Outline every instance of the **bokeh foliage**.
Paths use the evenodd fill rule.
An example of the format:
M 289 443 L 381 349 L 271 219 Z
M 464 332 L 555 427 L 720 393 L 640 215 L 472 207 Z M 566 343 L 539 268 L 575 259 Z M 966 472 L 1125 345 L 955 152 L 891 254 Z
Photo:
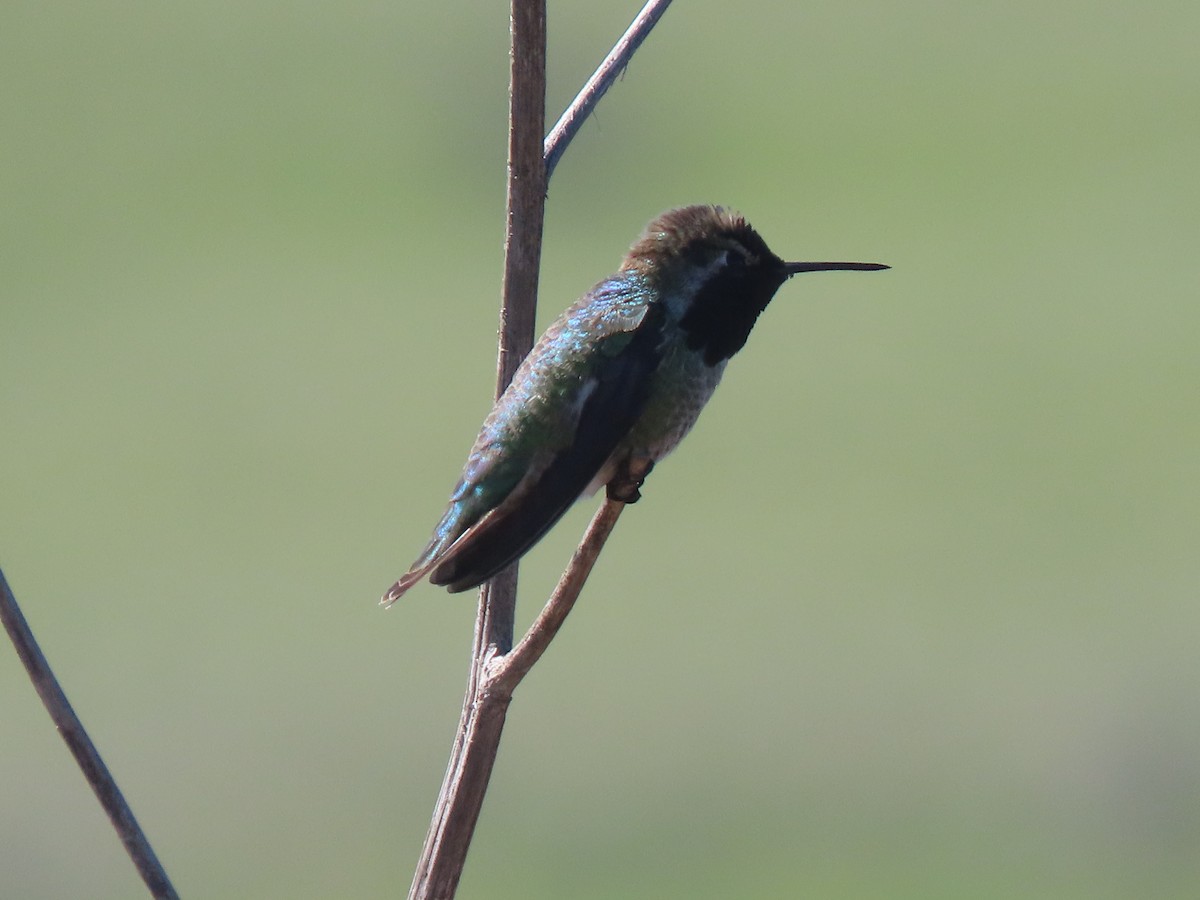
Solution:
M 1191 897 L 1200 892 L 1200 524 L 1200 308 L 1194 262 L 1200 227 L 1195 4 L 692 2 L 674 6 L 569 152 L 550 188 L 542 300 L 544 321 L 610 269 L 647 219 L 668 206 L 707 201 L 737 205 L 783 256 L 884 260 L 888 274 L 804 276 L 782 290 L 690 440 L 651 477 L 643 503 L 628 511 L 564 633 L 518 694 L 460 897 Z M 374 600 L 423 544 L 489 402 L 502 230 L 507 36 L 505 4 L 10 2 L 0 7 L 0 423 L 0 560 L 40 639 L 183 895 L 213 897 L 392 896 L 408 882 L 441 776 L 466 672 L 474 600 L 423 587 L 386 615 Z M 137 879 L 10 653 L 0 653 L 0 895 L 133 897 Z M 635 12 L 638 4 L 551 4 L 549 109 L 560 110 Z M 552 584 L 591 510 L 578 508 L 523 565 L 526 617 Z

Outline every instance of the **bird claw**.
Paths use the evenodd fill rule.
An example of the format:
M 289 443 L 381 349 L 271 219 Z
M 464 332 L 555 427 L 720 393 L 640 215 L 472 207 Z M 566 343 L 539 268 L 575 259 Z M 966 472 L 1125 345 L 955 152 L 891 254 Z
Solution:
M 606 492 L 608 499 L 628 504 L 637 502 L 641 497 L 640 488 L 654 466 L 654 461 L 647 459 L 629 460 L 613 479 L 608 482 Z

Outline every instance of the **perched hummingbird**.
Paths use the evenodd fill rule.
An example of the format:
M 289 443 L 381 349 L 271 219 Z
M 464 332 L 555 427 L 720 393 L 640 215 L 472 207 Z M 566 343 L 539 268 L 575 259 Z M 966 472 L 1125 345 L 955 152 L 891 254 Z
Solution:
M 604 484 L 611 498 L 634 503 L 646 474 L 685 437 L 717 386 L 729 358 L 742 348 L 755 322 L 784 281 L 795 274 L 814 271 L 887 269 L 885 264 L 843 262 L 783 262 L 741 215 L 717 206 L 688 206 L 664 213 L 652 221 L 631 248 L 618 271 L 596 285 L 569 308 L 543 334 L 485 420 L 445 512 L 427 547 L 380 601 L 389 606 L 423 577 L 456 593 L 479 585 L 528 551 L 581 495 L 589 495 Z

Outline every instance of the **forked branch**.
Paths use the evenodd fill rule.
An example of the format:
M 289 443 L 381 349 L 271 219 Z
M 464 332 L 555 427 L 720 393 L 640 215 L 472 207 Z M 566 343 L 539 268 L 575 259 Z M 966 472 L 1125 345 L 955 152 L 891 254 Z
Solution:
M 597 512 L 550 601 L 517 647 L 513 648 L 517 580 L 515 564 L 481 588 L 473 645 L 471 667 L 461 716 L 441 790 L 409 894 L 410 900 L 446 900 L 455 894 L 494 763 L 513 690 L 540 657 L 566 618 L 625 504 L 610 497 Z M 666 9 L 671 0 L 650 0 L 543 142 L 545 81 L 545 0 L 512 0 L 509 169 L 504 288 L 500 318 L 501 330 L 496 397 L 502 393 L 522 359 L 532 347 L 546 186 L 549 176 L 575 134 Z

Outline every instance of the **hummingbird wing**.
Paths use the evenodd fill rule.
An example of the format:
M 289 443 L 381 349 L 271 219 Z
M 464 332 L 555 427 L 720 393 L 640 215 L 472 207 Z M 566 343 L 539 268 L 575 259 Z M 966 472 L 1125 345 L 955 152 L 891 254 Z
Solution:
M 661 308 L 647 306 L 658 314 L 643 317 L 636 331 L 607 338 L 599 354 L 597 363 L 580 388 L 582 401 L 571 444 L 554 453 L 549 462 L 462 536 L 430 573 L 430 582 L 456 593 L 477 586 L 523 555 L 558 521 L 585 490 L 642 413 L 649 395 L 652 375 L 661 358 Z
M 606 292 L 604 283 L 563 314 L 565 329 L 551 328 L 528 357 L 484 425 L 446 512 L 425 551 L 382 600 L 387 606 L 423 577 L 454 592 L 466 590 L 487 580 L 531 548 L 586 489 L 643 411 L 650 391 L 651 377 L 660 360 L 664 310 L 657 305 L 637 301 L 625 290 Z M 548 381 L 561 382 L 564 370 L 569 372 L 566 402 L 548 403 Z M 572 421 L 557 429 L 549 419 L 562 417 L 564 407 Z M 579 328 L 587 330 L 589 341 L 578 340 Z M 563 434 L 556 443 L 545 435 L 557 432 Z M 572 321 L 572 316 L 587 318 L 586 322 Z

